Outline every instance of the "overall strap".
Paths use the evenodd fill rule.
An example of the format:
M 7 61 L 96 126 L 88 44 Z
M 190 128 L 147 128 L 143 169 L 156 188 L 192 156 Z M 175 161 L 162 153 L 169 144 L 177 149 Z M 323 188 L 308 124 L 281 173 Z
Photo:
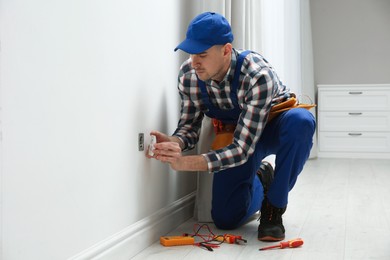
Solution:
M 239 81 L 241 70 L 242 64 L 244 60 L 244 58 L 252 51 L 247 50 L 245 51 L 244 51 L 239 55 L 237 59 L 236 64 L 233 81 L 232 83 L 230 97 L 232 100 L 234 106 L 238 106 L 237 91 L 237 90 L 239 86 Z
M 233 109 L 229 110 L 222 110 L 216 107 L 211 103 L 209 95 L 206 87 L 206 83 L 198 78 L 197 83 L 201 93 L 201 98 L 204 104 L 209 110 L 206 115 L 212 118 L 217 118 L 225 122 L 231 122 L 236 123 L 241 112 L 241 110 L 238 103 L 237 90 L 239 86 L 239 81 L 240 77 L 241 69 L 244 59 L 252 51 L 243 51 L 237 58 L 235 67 L 233 80 L 231 84 L 230 98 L 233 105 Z
M 209 98 L 208 92 L 207 91 L 205 82 L 201 80 L 198 77 L 197 83 L 201 91 L 201 94 L 202 100 L 205 105 L 205 106 L 209 108 L 211 104 Z

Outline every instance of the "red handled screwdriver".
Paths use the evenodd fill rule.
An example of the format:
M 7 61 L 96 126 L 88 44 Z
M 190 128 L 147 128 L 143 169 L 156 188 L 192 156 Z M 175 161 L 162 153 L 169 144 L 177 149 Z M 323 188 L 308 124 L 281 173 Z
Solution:
M 263 248 L 258 249 L 261 250 L 266 250 L 270 249 L 277 248 L 281 249 L 289 247 L 290 248 L 295 248 L 300 246 L 303 245 L 304 242 L 303 241 L 301 238 L 297 238 L 297 239 L 290 240 L 285 242 L 281 242 L 277 245 L 265 247 Z

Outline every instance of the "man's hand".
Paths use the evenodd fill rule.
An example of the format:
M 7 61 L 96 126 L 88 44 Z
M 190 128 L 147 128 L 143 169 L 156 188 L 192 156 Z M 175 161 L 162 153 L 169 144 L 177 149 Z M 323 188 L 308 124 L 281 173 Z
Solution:
M 151 135 L 155 135 L 157 143 L 168 142 L 173 142 L 178 143 L 181 149 L 181 151 L 184 147 L 184 144 L 178 137 L 170 136 L 167 135 L 158 131 L 153 131 L 149 134 Z
M 156 159 L 164 163 L 169 163 L 174 170 L 183 170 L 183 167 L 180 167 L 180 162 L 182 157 L 180 145 L 178 143 L 174 142 L 161 142 L 163 143 L 159 143 L 155 144 L 154 157 Z
M 169 163 L 172 168 L 177 171 L 207 171 L 207 161 L 203 156 L 199 155 L 187 156 L 183 156 L 181 151 L 184 145 L 179 138 L 166 135 L 157 131 L 153 131 L 149 134 L 157 136 L 156 137 L 157 142 L 154 146 L 155 149 L 153 150 L 154 156 L 145 155 L 149 158 L 154 158 L 164 163 Z

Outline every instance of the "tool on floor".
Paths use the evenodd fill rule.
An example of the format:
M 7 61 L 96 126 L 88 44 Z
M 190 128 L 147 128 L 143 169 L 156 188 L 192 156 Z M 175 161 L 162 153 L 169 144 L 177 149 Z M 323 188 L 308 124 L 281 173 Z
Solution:
M 160 243 L 164 246 L 173 246 L 188 245 L 192 245 L 197 246 L 201 248 L 206 249 L 209 251 L 213 251 L 214 248 L 219 248 L 222 243 L 237 244 L 244 243 L 248 242 L 239 235 L 228 234 L 222 235 L 215 235 L 207 224 L 200 225 L 195 223 L 194 228 L 194 234 L 190 234 L 186 233 L 181 236 L 164 236 L 160 237 Z M 202 229 L 206 229 L 208 233 L 202 234 L 201 232 Z M 200 242 L 195 241 L 195 238 L 197 238 L 201 240 Z
M 247 243 L 247 240 L 243 239 L 242 236 L 238 235 L 228 234 L 226 234 L 222 236 L 217 236 L 213 238 L 216 240 L 222 242 L 226 242 L 230 244 L 241 244 L 241 242 L 246 243 Z
M 283 242 L 281 242 L 277 245 L 260 248 L 259 250 L 265 250 L 272 249 L 276 248 L 281 249 L 289 247 L 290 248 L 295 248 L 300 246 L 304 244 L 303 240 L 301 238 L 297 238 L 295 239 Z
M 164 246 L 171 246 L 188 245 L 192 245 L 195 243 L 195 239 L 193 237 L 187 236 L 163 236 L 165 237 L 160 237 L 160 243 Z

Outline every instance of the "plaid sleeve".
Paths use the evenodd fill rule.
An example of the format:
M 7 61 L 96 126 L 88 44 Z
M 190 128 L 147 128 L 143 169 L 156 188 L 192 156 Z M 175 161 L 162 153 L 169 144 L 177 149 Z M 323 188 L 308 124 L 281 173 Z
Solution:
M 216 151 L 212 151 L 204 155 L 207 161 L 209 171 L 214 172 L 240 165 L 246 162 L 249 157 L 253 154 L 255 147 L 261 135 L 266 124 L 273 97 L 273 92 L 278 83 L 278 79 L 274 75 L 273 70 L 265 66 L 255 75 L 247 75 L 242 81 L 243 86 L 240 87 L 238 92 L 239 104 L 242 110 L 234 135 L 234 140 L 232 144 L 226 147 Z
M 187 60 L 182 66 L 179 73 L 178 80 L 178 87 L 179 93 L 181 100 L 181 106 L 180 117 L 177 128 L 172 136 L 176 136 L 182 140 L 185 146 L 184 151 L 193 149 L 198 141 L 203 118 L 204 116 L 200 109 L 198 93 L 197 86 L 197 79 L 194 73 L 190 73 L 191 69 L 190 63 Z

